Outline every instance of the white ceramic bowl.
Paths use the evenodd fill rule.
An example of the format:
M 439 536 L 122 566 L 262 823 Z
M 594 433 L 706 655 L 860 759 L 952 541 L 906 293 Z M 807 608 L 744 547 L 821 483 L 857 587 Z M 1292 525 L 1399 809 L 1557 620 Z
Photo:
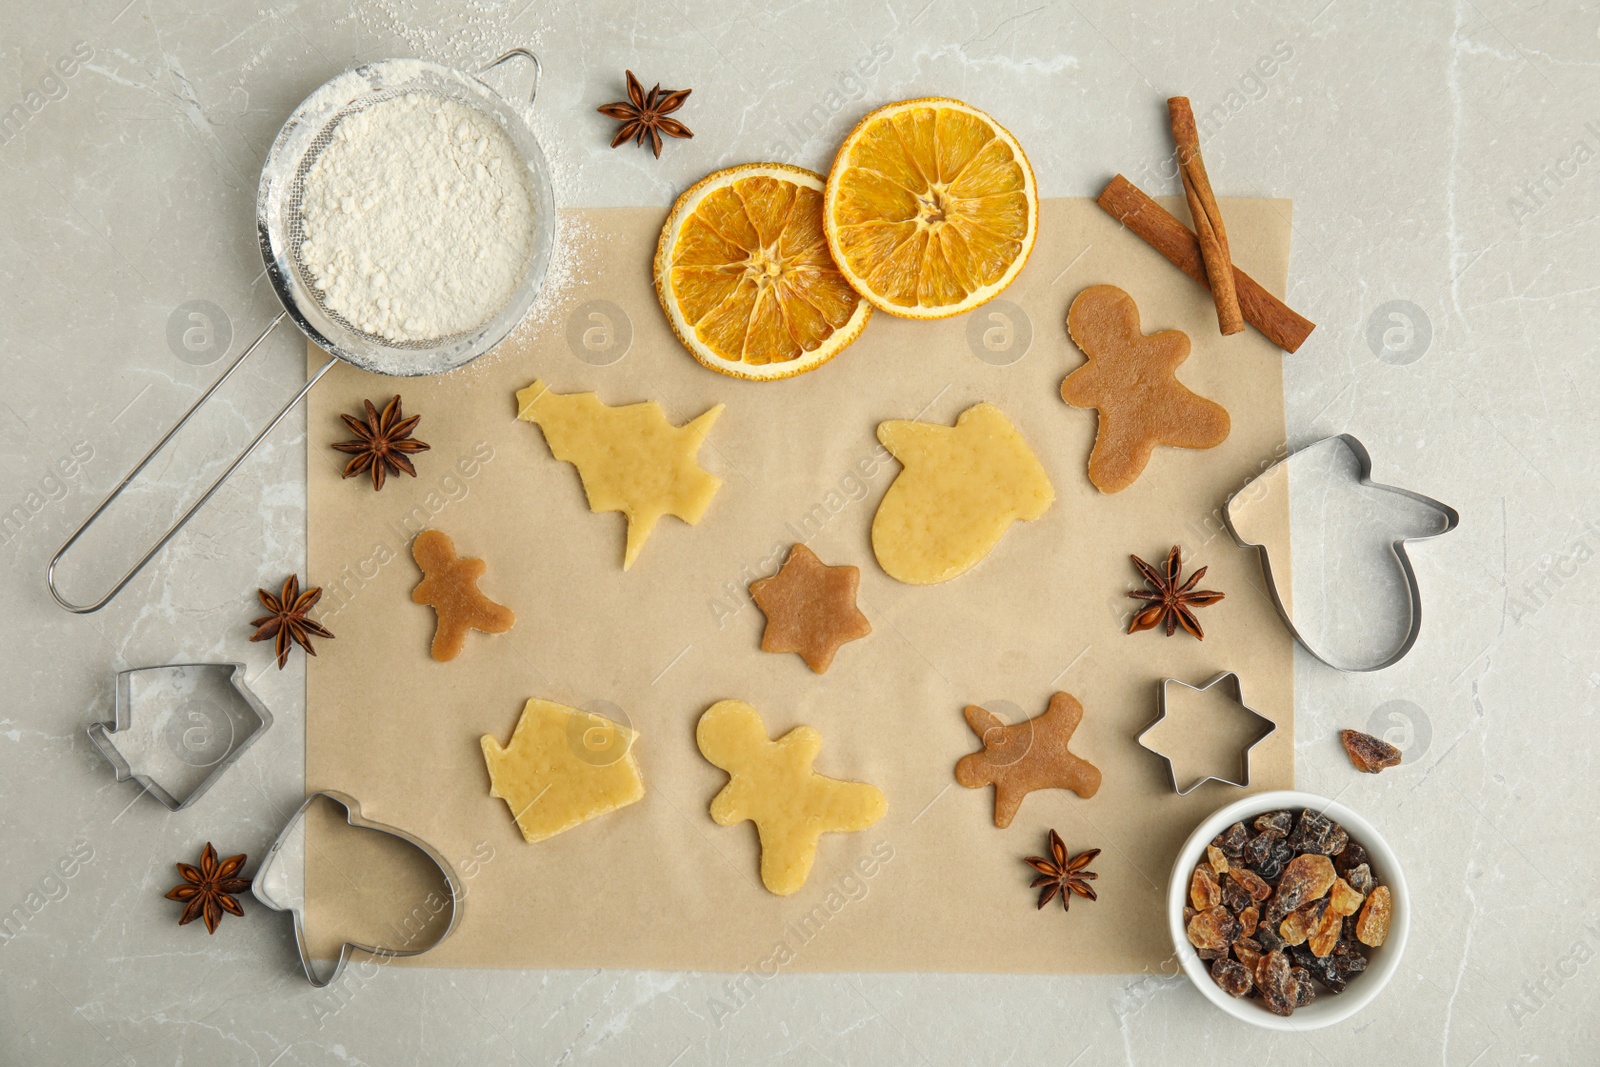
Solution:
M 1176 953 L 1184 971 L 1203 996 L 1231 1016 L 1258 1027 L 1284 1031 L 1301 1031 L 1325 1027 L 1353 1016 L 1380 993 L 1397 969 L 1407 940 L 1409 925 L 1409 893 L 1398 859 L 1386 840 L 1369 822 L 1348 807 L 1315 794 L 1296 791 L 1276 791 L 1252 795 L 1221 808 L 1198 826 L 1180 850 L 1170 878 L 1168 893 L 1169 922 Z M 1382 947 L 1368 949 L 1369 965 L 1365 972 L 1352 976 L 1344 992 L 1336 995 L 1316 984 L 1317 997 L 1287 1018 L 1272 1014 L 1258 999 L 1230 997 L 1211 977 L 1208 962 L 1200 959 L 1187 937 L 1183 915 L 1194 867 L 1204 858 L 1206 847 L 1222 830 L 1241 820 L 1249 827 L 1254 817 L 1268 811 L 1314 809 L 1343 826 L 1368 852 L 1376 880 L 1391 889 L 1393 908 L 1389 933 Z

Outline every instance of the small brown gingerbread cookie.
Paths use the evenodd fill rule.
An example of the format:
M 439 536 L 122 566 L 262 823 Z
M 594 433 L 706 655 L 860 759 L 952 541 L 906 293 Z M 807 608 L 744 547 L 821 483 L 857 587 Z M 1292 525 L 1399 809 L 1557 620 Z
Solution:
M 491 600 L 478 590 L 477 583 L 486 571 L 486 564 L 482 559 L 458 557 L 452 539 L 438 530 L 424 530 L 413 541 L 413 556 L 425 577 L 412 593 L 413 602 L 433 607 L 437 616 L 437 627 L 431 650 L 434 660 L 445 661 L 455 658 L 463 648 L 468 630 L 474 629 L 488 633 L 504 633 L 513 627 L 516 617 L 510 609 Z
M 826 672 L 841 645 L 870 635 L 872 627 L 855 602 L 861 573 L 855 566 L 827 566 L 803 543 L 795 543 L 782 567 L 773 576 L 755 581 L 749 586 L 752 598 L 768 619 L 760 647 L 766 652 L 797 652 L 815 673 Z
M 1095 795 L 1102 781 L 1099 769 L 1068 750 L 1072 735 L 1083 718 L 1083 709 L 1077 698 L 1060 691 L 1053 695 L 1044 714 L 1010 726 L 982 707 L 969 705 L 964 712 L 968 724 L 984 743 L 982 751 L 963 757 L 954 768 L 957 782 L 967 788 L 995 786 L 994 821 L 998 829 L 1009 826 L 1026 794 L 1038 789 L 1055 788 L 1070 789 L 1086 800 Z
M 1157 444 L 1204 450 L 1222 443 L 1230 432 L 1230 418 L 1223 406 L 1189 391 L 1175 376 L 1176 369 L 1190 354 L 1190 339 L 1181 331 L 1167 330 L 1151 335 L 1142 334 L 1137 306 L 1129 294 L 1114 286 L 1101 285 L 1088 288 L 1074 299 L 1067 316 L 1068 333 L 1089 361 L 1064 379 L 1060 394 L 1069 405 L 1098 410 L 1098 429 L 1087 467 L 1091 482 L 1104 493 L 1115 493 L 1131 485 L 1141 474 Z

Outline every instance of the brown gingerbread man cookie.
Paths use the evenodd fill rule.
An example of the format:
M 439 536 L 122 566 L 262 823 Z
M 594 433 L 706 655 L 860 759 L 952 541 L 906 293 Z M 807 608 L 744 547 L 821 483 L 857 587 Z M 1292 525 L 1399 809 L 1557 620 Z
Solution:
M 1086 800 L 1095 795 L 1102 781 L 1099 769 L 1068 750 L 1072 735 L 1083 718 L 1083 708 L 1077 699 L 1062 691 L 1053 695 L 1044 714 L 1009 726 L 985 708 L 969 704 L 963 712 L 969 725 L 982 741 L 983 750 L 963 757 L 954 768 L 957 782 L 968 789 L 994 785 L 994 823 L 1000 829 L 1010 825 L 1025 795 L 1037 789 L 1058 788 L 1070 789 Z
M 1231 431 L 1228 412 L 1220 405 L 1188 390 L 1175 376 L 1176 368 L 1190 355 L 1190 340 L 1182 331 L 1166 330 L 1148 336 L 1141 332 L 1138 308 L 1131 296 L 1116 286 L 1098 285 L 1085 290 L 1073 301 L 1067 316 L 1068 333 L 1089 361 L 1064 379 L 1060 394 L 1069 405 L 1098 410 L 1098 428 L 1087 468 L 1091 482 L 1104 493 L 1115 493 L 1131 485 L 1142 473 L 1157 445 L 1206 450 L 1223 442 Z
M 486 571 L 485 561 L 474 558 L 459 558 L 451 537 L 437 530 L 424 530 L 413 541 L 413 556 L 425 577 L 412 593 L 413 602 L 433 607 L 437 616 L 437 627 L 431 650 L 433 658 L 439 661 L 453 660 L 463 648 L 468 630 L 474 629 L 488 633 L 504 633 L 513 627 L 516 617 L 510 609 L 491 600 L 478 590 L 477 583 Z

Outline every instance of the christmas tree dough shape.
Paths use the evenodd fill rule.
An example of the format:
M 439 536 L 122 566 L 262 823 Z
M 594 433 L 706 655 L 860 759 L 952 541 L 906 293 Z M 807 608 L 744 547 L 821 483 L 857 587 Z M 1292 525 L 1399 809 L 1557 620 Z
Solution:
M 962 412 L 953 427 L 908 420 L 890 420 L 879 425 L 878 438 L 904 468 L 886 492 L 872 523 L 872 542 L 875 555 L 886 573 L 902 582 L 919 585 L 941 583 L 963 574 L 988 554 L 1015 520 L 1031 521 L 1041 516 L 1054 500 L 1053 486 L 1033 451 L 1003 412 L 985 401 Z
M 886 812 L 885 794 L 872 785 L 828 778 L 811 770 L 822 744 L 821 736 L 811 726 L 797 726 L 776 741 L 770 740 L 759 711 L 743 701 L 722 700 L 707 710 L 698 722 L 696 740 L 703 757 L 729 774 L 730 780 L 710 803 L 710 815 L 720 825 L 728 826 L 748 819 L 756 823 L 761 849 L 760 875 L 767 889 L 777 895 L 789 895 L 801 888 L 810 873 L 821 833 L 858 831 L 874 825 Z
M 594 393 L 555 394 L 541 381 L 517 392 L 518 419 L 539 425 L 555 459 L 573 464 L 578 470 L 592 512 L 621 511 L 628 524 L 623 570 L 629 569 L 660 517 L 671 513 L 693 526 L 701 519 L 722 480 L 699 467 L 696 458 L 698 450 L 723 408 L 720 403 L 681 427 L 673 425 L 655 400 L 618 407 L 605 406 Z
M 633 751 L 636 732 L 605 717 L 533 697 L 527 701 L 508 745 L 502 747 L 495 735 L 483 735 L 480 742 L 491 781 L 490 796 L 504 799 L 527 842 L 538 842 L 643 798 L 644 785 Z

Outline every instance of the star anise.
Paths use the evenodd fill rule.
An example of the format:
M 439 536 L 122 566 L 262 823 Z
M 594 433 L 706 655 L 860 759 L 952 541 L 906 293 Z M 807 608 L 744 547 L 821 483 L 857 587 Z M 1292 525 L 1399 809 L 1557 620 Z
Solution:
M 1092 900 L 1097 900 L 1096 891 L 1087 883 L 1097 878 L 1097 873 L 1085 869 L 1100 853 L 1101 849 L 1091 849 L 1069 858 L 1067 850 L 1062 840 L 1054 829 L 1050 829 L 1048 835 L 1049 857 L 1027 857 L 1024 861 L 1040 873 L 1031 884 L 1031 888 L 1043 887 L 1037 906 L 1042 910 L 1059 892 L 1064 912 L 1070 910 L 1070 900 L 1073 894 Z
M 380 414 L 370 400 L 365 402 L 366 422 L 344 413 L 340 416 L 349 429 L 357 435 L 357 439 L 333 444 L 335 450 L 354 455 L 343 470 L 343 477 L 348 478 L 365 471 L 370 471 L 374 489 L 382 490 L 388 472 L 403 472 L 416 478 L 416 470 L 407 455 L 429 450 L 431 446 L 410 436 L 420 419 L 420 414 L 403 419 L 401 396 L 395 395 Z
M 300 593 L 298 577 L 292 574 L 285 580 L 279 597 L 258 588 L 258 596 L 262 604 L 271 614 L 252 620 L 251 625 L 258 628 L 251 638 L 252 642 L 274 640 L 278 669 L 284 669 L 293 644 L 298 643 L 310 655 L 316 654 L 310 640 L 311 636 L 333 639 L 334 635 L 324 627 L 306 617 L 307 612 L 319 601 L 322 593 L 319 586 Z
M 1225 593 L 1211 590 L 1197 590 L 1193 588 L 1208 568 L 1202 566 L 1181 584 L 1181 552 L 1179 546 L 1174 546 L 1167 557 L 1164 574 L 1135 555 L 1129 557 L 1152 589 L 1127 593 L 1130 598 L 1146 601 L 1150 604 L 1138 612 L 1131 621 L 1128 633 L 1154 628 L 1164 622 L 1166 634 L 1171 637 L 1179 626 L 1198 639 L 1203 639 L 1203 630 L 1191 609 L 1211 605 L 1225 598 Z
M 166 899 L 182 902 L 185 906 L 179 921 L 180 927 L 198 918 L 203 919 L 209 934 L 214 934 L 224 911 L 242 917 L 244 913 L 241 906 L 232 895 L 246 892 L 250 887 L 250 880 L 236 876 L 246 861 L 246 854 L 239 854 L 219 862 L 214 848 L 209 841 L 205 846 L 198 868 L 179 862 L 176 866 L 184 881 L 166 894 Z
M 631 138 L 641 146 L 649 138 L 656 158 L 660 158 L 662 147 L 662 134 L 677 138 L 693 138 L 693 132 L 680 122 L 667 116 L 681 107 L 693 90 L 662 90 L 658 83 L 646 94 L 633 72 L 628 70 L 626 76 L 629 100 L 602 105 L 597 111 L 623 123 L 610 146 L 614 148 Z

